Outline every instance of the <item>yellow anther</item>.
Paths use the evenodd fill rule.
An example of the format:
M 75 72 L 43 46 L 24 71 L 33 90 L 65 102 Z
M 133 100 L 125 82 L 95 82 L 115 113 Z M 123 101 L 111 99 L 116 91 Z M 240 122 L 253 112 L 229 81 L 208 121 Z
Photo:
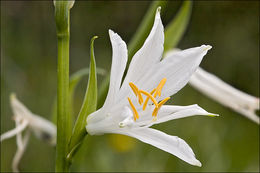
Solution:
M 166 82 L 166 78 L 163 78 L 158 85 L 156 89 L 156 92 L 154 93 L 154 97 L 158 96 L 157 95 L 161 96 L 161 91 Z
M 156 107 L 158 107 L 158 104 L 155 98 L 149 93 L 145 91 L 141 90 L 140 91 L 140 92 L 148 97 L 149 97 Z
M 131 82 L 130 81 L 129 85 L 132 89 L 134 93 L 138 98 L 138 99 L 140 106 L 143 102 L 143 98 L 137 86 Z
M 162 105 L 166 103 L 170 98 L 171 97 L 168 97 L 164 99 L 158 104 L 158 107 L 155 107 L 154 112 L 153 110 L 152 116 L 157 116 L 158 112 Z
M 135 107 L 129 97 L 128 96 L 128 100 L 133 112 L 134 121 L 137 121 L 135 120 L 139 118 L 139 117 L 138 113 Z
M 143 110 L 145 110 L 149 100 L 149 97 L 147 97 L 145 101 L 143 106 Z M 153 89 L 151 93 L 150 91 L 151 96 L 155 91 L 157 89 Z
M 165 104 L 170 98 L 171 97 L 167 97 L 160 102 L 158 104 L 155 98 L 158 94 L 158 96 L 161 96 L 161 91 L 166 82 L 166 78 L 163 78 L 155 89 L 153 89 L 150 93 L 143 90 L 138 89 L 138 87 L 130 81 L 129 85 L 133 91 L 135 95 L 136 96 L 138 97 L 138 101 L 140 105 L 143 103 L 143 99 L 142 94 L 146 95 L 147 97 L 143 105 L 143 110 L 145 110 L 149 100 L 150 98 L 153 103 L 154 103 L 155 107 L 152 113 L 153 119 L 153 121 L 155 121 L 157 120 L 157 116 L 158 112 L 163 104 Z M 129 97 L 128 96 L 128 100 L 133 112 L 134 121 L 135 121 L 140 118 L 139 117 L 138 113 L 135 107 Z
M 159 109 L 157 108 L 155 108 L 152 114 L 152 116 L 155 116 L 156 117 L 158 113 Z
M 137 93 L 138 97 L 138 99 L 140 106 L 143 102 L 143 98 L 140 92 L 138 90 L 138 95 Z
M 157 89 L 153 89 L 150 93 L 152 95 L 156 90 Z
M 135 85 L 131 82 L 130 81 L 129 85 L 132 89 L 135 95 L 137 96 L 138 94 L 138 89 L 136 85 Z
M 168 97 L 164 99 L 158 104 L 158 107 L 160 107 L 167 102 L 170 98 L 171 97 Z

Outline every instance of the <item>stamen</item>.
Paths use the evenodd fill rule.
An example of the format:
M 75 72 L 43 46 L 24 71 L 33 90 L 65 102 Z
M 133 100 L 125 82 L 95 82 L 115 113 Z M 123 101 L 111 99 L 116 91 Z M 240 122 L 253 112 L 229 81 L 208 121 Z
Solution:
M 155 98 L 149 93 L 145 91 L 141 90 L 140 91 L 140 92 L 148 97 L 149 97 L 156 107 L 158 107 L 158 104 Z
M 143 98 L 139 90 L 138 93 L 138 99 L 140 106 L 143 102 Z
M 138 94 L 138 88 L 131 82 L 130 81 L 129 85 L 132 89 L 135 95 L 137 96 Z
M 128 96 L 128 100 L 134 114 L 134 121 L 136 121 L 136 119 L 139 119 L 139 116 L 137 111 L 135 107 L 129 97 Z
M 161 91 L 166 82 L 166 78 L 163 78 L 158 85 L 156 89 L 156 91 L 154 95 L 155 98 L 157 95 L 161 96 Z
M 131 82 L 130 81 L 129 85 L 133 91 L 134 93 L 138 98 L 138 99 L 140 106 L 143 102 L 143 98 L 137 86 Z
M 160 96 L 161 96 L 161 93 L 162 89 L 166 82 L 166 78 L 163 78 L 155 89 L 154 89 L 149 93 L 143 90 L 139 90 L 137 86 L 131 82 L 129 84 L 134 93 L 138 98 L 138 99 L 140 106 L 143 102 L 143 98 L 141 94 L 143 94 L 147 96 L 147 97 L 143 105 L 143 110 L 145 110 L 149 100 L 150 98 L 153 103 L 154 103 L 155 107 L 152 113 L 153 119 L 153 121 L 155 121 L 157 120 L 157 116 L 158 112 L 163 104 L 164 104 L 171 98 L 169 97 L 168 97 L 164 99 L 159 103 L 158 104 L 155 98 L 157 95 Z M 134 121 L 139 118 L 139 117 L 138 113 L 135 107 L 129 97 L 128 96 L 128 100 L 133 112 Z M 122 127 L 122 124 L 121 125 Z
M 143 106 L 143 110 L 145 110 L 149 100 L 149 97 L 147 97 L 145 101 Z M 150 91 L 151 96 L 155 91 L 157 89 L 153 89 L 151 93 Z
M 158 107 L 155 107 L 154 112 L 153 110 L 152 116 L 157 116 L 158 112 L 162 105 L 166 103 L 170 98 L 171 97 L 168 97 L 164 99 L 158 104 Z

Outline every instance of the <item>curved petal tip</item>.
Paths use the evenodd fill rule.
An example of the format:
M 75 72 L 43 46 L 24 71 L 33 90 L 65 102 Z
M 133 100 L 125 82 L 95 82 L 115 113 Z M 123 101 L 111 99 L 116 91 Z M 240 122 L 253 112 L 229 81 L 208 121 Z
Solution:
M 198 160 L 194 160 L 193 165 L 196 166 L 201 167 L 202 165 L 200 161 Z
M 160 18 L 161 7 L 159 6 L 156 10 L 155 20 L 156 19 Z
M 161 6 L 159 6 L 156 11 L 156 13 L 160 13 L 161 11 Z
M 204 115 L 212 117 L 217 117 L 220 115 L 218 114 L 208 112 L 202 108 L 197 104 L 194 104 L 195 108 L 196 107 L 199 111 L 200 109 L 201 115 Z M 199 114 L 198 113 L 198 115 L 199 115 Z
M 218 117 L 219 115 L 220 114 L 215 114 L 212 113 L 208 114 L 208 116 L 213 117 Z
M 10 99 L 11 101 L 15 99 L 16 99 L 16 94 L 15 93 L 11 93 L 10 95 Z
M 207 51 L 211 49 L 213 47 L 210 45 L 202 45 L 201 48 L 203 51 Z
M 109 35 L 115 34 L 113 30 L 109 29 L 108 32 L 109 30 Z

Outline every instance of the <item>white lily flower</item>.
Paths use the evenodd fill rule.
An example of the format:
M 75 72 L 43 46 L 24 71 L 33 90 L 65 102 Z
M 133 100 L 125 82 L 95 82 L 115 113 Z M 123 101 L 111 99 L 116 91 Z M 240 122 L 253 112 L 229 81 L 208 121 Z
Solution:
M 119 35 L 110 30 L 109 33 L 113 52 L 109 91 L 105 102 L 102 108 L 93 113 L 88 116 L 86 128 L 87 132 L 91 135 L 98 135 L 106 133 L 113 133 L 127 135 L 138 139 L 143 142 L 147 143 L 172 154 L 192 165 L 201 166 L 201 162 L 196 159 L 192 150 L 186 142 L 178 137 L 169 135 L 149 127 L 155 124 L 162 123 L 170 120 L 197 115 L 201 115 L 218 116 L 215 114 L 209 113 L 197 105 L 183 106 L 162 105 L 168 100 L 170 96 L 176 93 L 187 84 L 191 76 L 195 71 L 199 65 L 203 57 L 212 46 L 201 45 L 203 46 L 188 49 L 181 51 L 171 57 L 161 60 L 163 52 L 164 36 L 164 28 L 160 16 L 160 6 L 157 10 L 153 27 L 148 37 L 140 50 L 134 56 L 131 62 L 126 76 L 121 86 L 121 83 L 127 61 L 127 48 L 125 42 L 121 39 Z
M 196 72 L 194 73 L 189 82 L 189 84 L 201 92 L 225 106 L 226 106 L 243 115 L 258 124 L 259 124 L 259 116 L 256 115 L 255 111 L 260 109 L 259 108 L 259 98 L 257 98 L 241 91 L 237 89 L 226 83 L 216 76 L 206 71 L 201 68 L 198 68 Z
M 12 168 L 14 172 L 18 172 L 18 165 L 27 146 L 29 138 L 30 138 L 30 132 L 33 131 L 36 136 L 41 139 L 48 142 L 49 144 L 54 145 L 56 144 L 56 127 L 54 124 L 43 118 L 30 112 L 16 97 L 13 93 L 10 97 L 10 101 L 13 113 L 14 113 L 14 117 L 13 118 L 16 124 L 16 128 L 6 132 L 0 136 L 0 142 L 1 142 L 6 139 L 16 136 L 17 144 L 18 148 L 13 160 L 12 167 Z M 22 131 L 26 131 L 24 137 L 22 135 Z

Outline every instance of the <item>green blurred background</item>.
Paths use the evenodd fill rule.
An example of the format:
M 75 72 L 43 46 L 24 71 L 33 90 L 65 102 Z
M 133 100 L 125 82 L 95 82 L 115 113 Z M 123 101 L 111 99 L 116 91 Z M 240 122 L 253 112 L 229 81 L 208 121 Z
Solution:
M 176 135 L 182 138 L 190 145 L 203 166 L 200 168 L 192 166 L 169 154 L 147 144 L 142 143 L 132 138 L 112 135 L 94 136 L 88 136 L 78 153 L 72 166 L 72 171 L 164 171 L 223 172 L 232 171 L 259 172 L 259 126 L 241 115 L 230 110 L 207 98 L 188 85 L 173 97 L 174 104 L 181 105 L 198 104 L 210 112 L 219 113 L 220 117 L 214 118 L 199 116 L 172 121 L 154 127 L 172 135 Z M 31 111 L 51 120 L 51 109 L 56 92 L 56 84 L 57 80 L 56 73 L 56 38 L 54 18 L 54 9 L 52 1 L 1 1 L 1 133 L 13 128 L 12 114 L 9 104 L 9 94 L 14 91 L 18 97 Z M 198 46 L 202 44 L 209 44 L 213 46 L 202 62 L 201 67 L 215 74 L 238 89 L 259 97 L 259 1 L 194 1 L 192 16 L 187 30 L 178 47 L 182 49 Z M 71 11 L 71 50 L 70 73 L 89 66 L 89 41 L 95 35 L 100 36 L 95 42 L 96 65 L 109 71 L 111 63 L 111 46 L 108 36 L 108 29 L 112 29 L 128 42 L 136 30 L 151 1 L 76 1 Z M 28 147 L 20 164 L 21 171 L 54 171 L 55 163 L 55 148 L 51 147 L 32 136 Z M 11 171 L 11 164 L 16 148 L 15 137 L 1 143 L 1 171 Z M 162 16 L 164 26 L 174 17 L 181 4 L 181 1 L 170 1 Z M 77 113 L 83 98 L 87 82 L 86 76 L 77 88 L 75 99 L 75 112 Z M 98 85 L 103 80 L 104 76 L 98 76 Z

